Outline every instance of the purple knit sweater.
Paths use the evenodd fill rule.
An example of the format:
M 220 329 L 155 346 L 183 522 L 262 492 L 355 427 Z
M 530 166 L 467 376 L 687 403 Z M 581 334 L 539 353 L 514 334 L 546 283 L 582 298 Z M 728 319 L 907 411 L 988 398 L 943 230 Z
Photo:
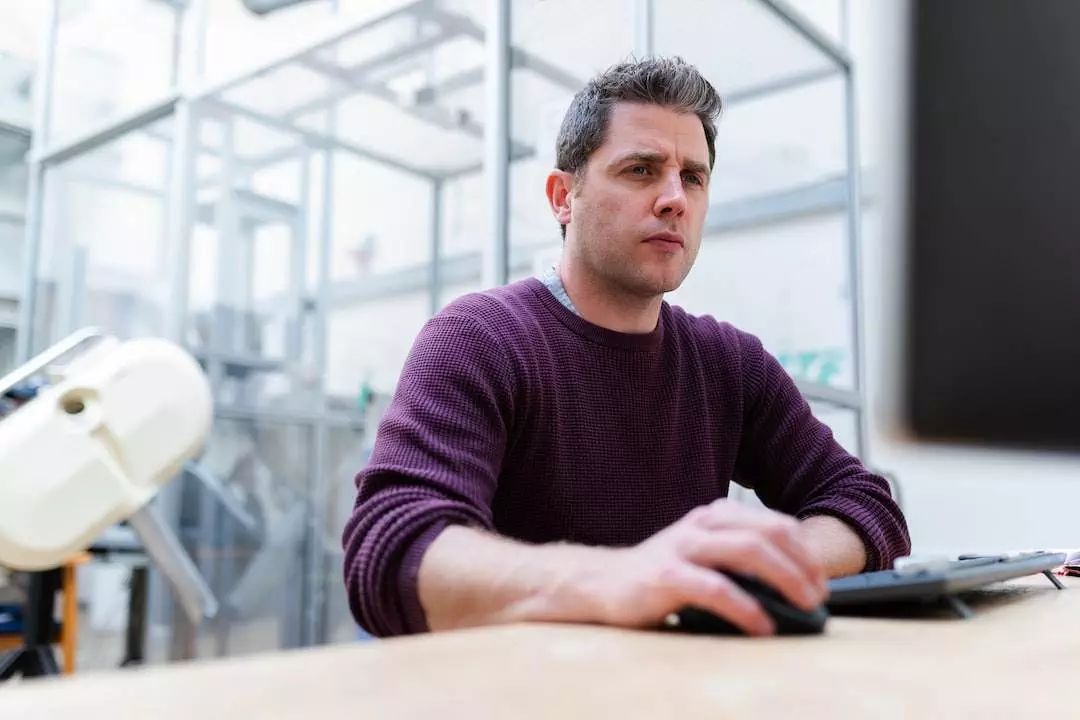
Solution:
M 655 332 L 627 335 L 592 325 L 561 304 L 538 279 L 530 279 L 455 300 L 426 324 L 416 339 L 378 433 L 370 463 L 358 474 L 356 507 L 344 531 L 344 573 L 351 610 L 360 625 L 377 637 L 423 632 L 427 627 L 417 593 L 417 570 L 425 548 L 448 523 L 467 523 L 528 542 L 564 541 L 607 546 L 632 546 L 672 523 L 693 508 L 727 495 L 732 480 L 753 489 L 767 506 L 800 517 L 823 513 L 845 519 L 866 542 L 870 570 L 887 568 L 911 547 L 906 524 L 884 480 L 868 471 L 835 441 L 828 427 L 816 419 L 788 375 L 755 337 L 707 316 L 696 317 L 665 303 Z

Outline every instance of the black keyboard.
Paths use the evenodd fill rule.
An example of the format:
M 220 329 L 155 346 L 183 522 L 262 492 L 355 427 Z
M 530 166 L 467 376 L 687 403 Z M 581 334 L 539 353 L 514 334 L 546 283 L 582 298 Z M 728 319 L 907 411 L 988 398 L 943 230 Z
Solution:
M 920 602 L 955 598 L 956 594 L 981 588 L 1002 581 L 1042 573 L 1058 586 L 1062 587 L 1056 577 L 1049 572 L 1065 563 L 1066 553 L 1032 552 L 1030 553 L 994 556 L 962 556 L 955 560 L 908 562 L 895 569 L 861 574 L 832 580 L 829 585 L 830 596 L 826 603 L 830 611 L 841 613 L 858 606 L 903 602 Z

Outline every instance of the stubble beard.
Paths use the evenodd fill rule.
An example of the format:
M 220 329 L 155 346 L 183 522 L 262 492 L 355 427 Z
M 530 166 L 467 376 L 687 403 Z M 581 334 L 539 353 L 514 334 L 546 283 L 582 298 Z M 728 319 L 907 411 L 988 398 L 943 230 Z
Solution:
M 583 234 L 580 252 L 581 258 L 590 275 L 608 291 L 632 300 L 645 301 L 654 299 L 678 288 L 686 276 L 688 268 L 672 279 L 652 276 L 636 263 L 624 249 L 625 245 L 611 228 L 596 227 L 587 229 L 587 234 Z

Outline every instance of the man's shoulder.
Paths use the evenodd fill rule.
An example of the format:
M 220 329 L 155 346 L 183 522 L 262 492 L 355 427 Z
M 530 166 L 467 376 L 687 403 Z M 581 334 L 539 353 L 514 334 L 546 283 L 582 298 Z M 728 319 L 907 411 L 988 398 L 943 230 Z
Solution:
M 696 346 L 724 355 L 743 355 L 748 351 L 752 352 L 761 347 L 761 340 L 752 333 L 736 326 L 730 322 L 721 320 L 710 314 L 695 314 L 678 305 L 665 303 L 665 309 L 676 341 L 692 343 Z
M 429 322 L 438 323 L 465 323 L 493 340 L 508 340 L 519 334 L 527 335 L 541 305 L 536 296 L 536 279 L 528 278 L 502 286 L 466 293 L 452 300 L 434 315 Z
M 525 280 L 489 290 L 469 292 L 453 299 L 426 321 L 413 344 L 406 365 L 406 373 L 427 373 L 434 377 L 442 377 L 449 373 L 476 379 L 498 377 L 508 380 L 518 372 L 520 358 L 532 335 L 527 331 L 531 310 L 528 294 L 533 292 Z
M 727 321 L 720 320 L 709 314 L 695 315 L 678 306 L 669 306 L 668 313 L 677 338 L 676 342 L 695 348 L 698 360 L 703 362 L 714 373 L 714 377 L 742 388 L 742 393 L 756 394 L 766 387 L 774 385 L 783 375 L 782 369 L 775 357 L 771 355 L 758 336 Z

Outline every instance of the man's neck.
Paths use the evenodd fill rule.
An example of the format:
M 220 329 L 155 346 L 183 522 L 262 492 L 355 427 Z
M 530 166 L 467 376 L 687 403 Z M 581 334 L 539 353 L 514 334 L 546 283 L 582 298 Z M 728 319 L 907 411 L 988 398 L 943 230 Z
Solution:
M 646 298 L 619 291 L 564 258 L 555 269 L 577 313 L 590 323 L 613 331 L 638 334 L 651 332 L 656 328 L 662 303 L 662 296 Z

